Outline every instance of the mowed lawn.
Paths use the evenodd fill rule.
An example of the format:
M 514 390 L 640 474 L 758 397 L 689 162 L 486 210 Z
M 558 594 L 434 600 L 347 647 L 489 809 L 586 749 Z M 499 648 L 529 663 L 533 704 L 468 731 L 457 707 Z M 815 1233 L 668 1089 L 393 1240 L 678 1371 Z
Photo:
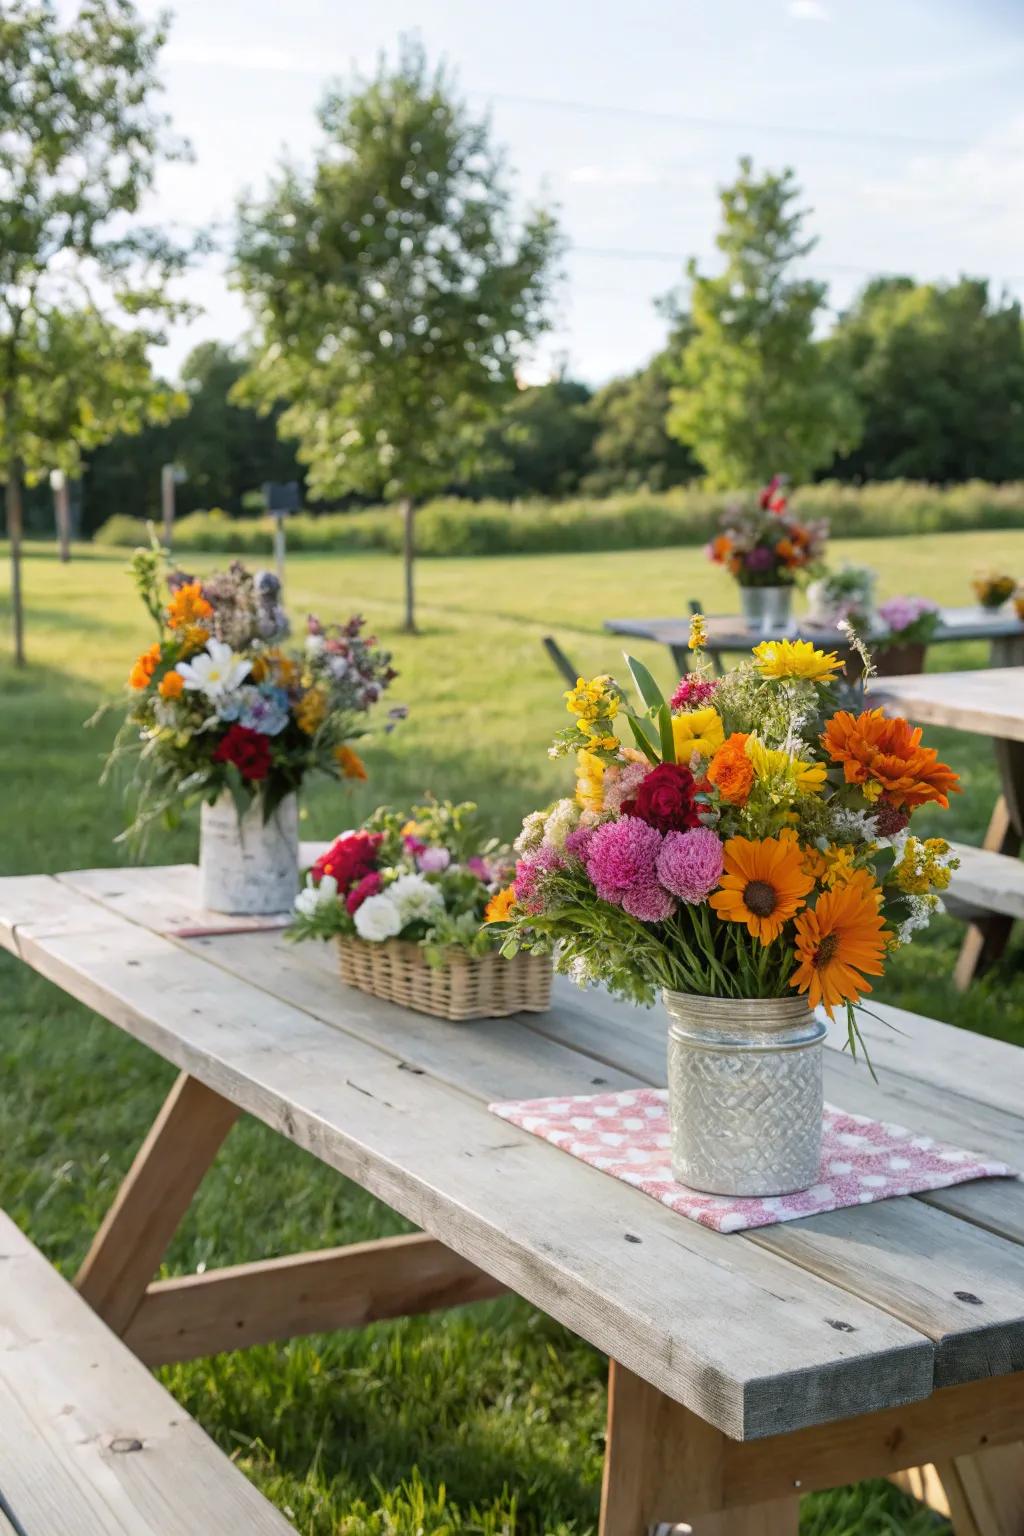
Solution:
M 161 1372 L 171 1390 L 305 1533 L 586 1532 L 595 1527 L 604 1425 L 604 1362 L 593 1350 L 523 1303 L 510 1298 L 462 1311 L 218 1357 Z M 711 611 L 735 608 L 735 593 L 696 549 L 420 563 L 420 636 L 399 635 L 401 568 L 392 558 L 304 556 L 289 562 L 287 596 L 296 621 L 312 610 L 328 621 L 361 610 L 393 651 L 401 674 L 391 697 L 410 706 L 410 719 L 366 748 L 371 782 L 352 794 L 321 786 L 307 797 L 305 835 L 331 836 L 380 800 L 407 801 L 423 792 L 477 800 L 502 835 L 513 835 L 522 813 L 568 787 L 567 765 L 550 762 L 544 747 L 564 718 L 560 684 L 539 642 L 551 632 L 583 673 L 620 668 L 621 644 L 600 629 L 605 616 L 681 613 L 695 596 Z M 25 566 L 30 668 L 17 674 L 8 661 L 6 564 L 0 571 L 2 809 L 0 813 L 0 874 L 123 862 L 118 799 L 95 782 L 113 722 L 86 732 L 82 721 L 120 686 L 134 655 L 151 637 L 118 551 L 77 550 L 69 567 L 34 545 Z M 0 957 L 0 1114 L 3 1126 L 0 1202 L 65 1272 L 72 1273 L 173 1077 L 164 1063 L 4 955 Z M 400 1231 L 402 1221 L 367 1195 L 252 1122 L 243 1122 L 232 1134 L 167 1258 L 168 1274 Z M 1024 947 L 1019 940 L 999 969 L 960 998 L 948 982 L 960 930 L 945 918 L 894 963 L 879 996 L 976 1030 L 1024 1040 Z M 882 595 L 910 591 L 967 603 L 972 570 L 987 564 L 1024 574 L 1023 531 L 837 544 L 836 557 L 867 561 L 880 571 Z M 803 1536 L 918 1536 L 938 1528 L 933 1518 L 882 1483 L 805 1499 Z M 930 818 L 929 828 L 979 841 L 997 788 L 989 745 L 980 739 L 935 731 L 931 737 L 963 775 L 965 790 L 950 816 Z M 194 858 L 197 833 L 191 828 L 154 840 L 147 857 L 152 864 Z M 985 665 L 984 645 L 933 649 L 933 667 Z M 671 681 L 666 652 L 638 647 L 665 685 Z

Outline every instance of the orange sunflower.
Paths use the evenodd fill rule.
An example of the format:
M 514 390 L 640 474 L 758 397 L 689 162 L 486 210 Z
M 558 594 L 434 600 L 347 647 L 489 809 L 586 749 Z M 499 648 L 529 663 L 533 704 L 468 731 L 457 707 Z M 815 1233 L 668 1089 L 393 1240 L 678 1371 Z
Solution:
M 722 799 L 737 806 L 743 806 L 749 797 L 754 781 L 754 766 L 746 751 L 748 734 L 736 732 L 730 735 L 713 756 L 706 775 L 709 782 L 717 788 Z
M 766 945 L 778 937 L 784 924 L 803 906 L 806 895 L 812 889 L 813 880 L 804 870 L 801 850 L 793 838 L 768 838 L 756 841 L 734 836 L 724 844 L 724 871 L 719 888 L 710 898 L 710 905 L 723 920 L 745 923 L 751 935 Z
M 948 794 L 960 791 L 959 776 L 949 767 L 939 761 L 935 749 L 921 746 L 922 729 L 912 728 L 903 717 L 886 718 L 881 708 L 854 715 L 842 710 L 829 720 L 820 741 L 833 761 L 843 765 L 846 783 L 861 785 L 869 799 L 876 799 L 882 794 L 893 807 L 912 809 L 929 801 L 948 809 Z
M 789 984 L 807 995 L 811 1009 L 823 1003 L 830 1019 L 837 1004 L 855 1003 L 873 988 L 865 977 L 882 975 L 887 939 L 883 932 L 884 922 L 879 910 L 880 892 L 866 871 L 858 871 L 855 876 L 820 895 L 814 908 L 800 912 L 795 921 L 797 967 Z

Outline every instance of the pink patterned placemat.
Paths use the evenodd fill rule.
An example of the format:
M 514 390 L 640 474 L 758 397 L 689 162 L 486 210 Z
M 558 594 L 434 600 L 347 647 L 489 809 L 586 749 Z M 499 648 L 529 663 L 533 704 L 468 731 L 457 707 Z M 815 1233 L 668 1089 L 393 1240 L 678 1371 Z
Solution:
M 822 1158 L 819 1181 L 803 1192 L 778 1197 L 746 1198 L 699 1193 L 675 1181 L 671 1173 L 667 1091 L 647 1088 L 593 1095 L 579 1095 L 491 1104 L 490 1111 L 600 1170 L 635 1187 L 679 1213 L 717 1231 L 727 1233 L 793 1220 L 807 1215 L 953 1185 L 979 1178 L 1015 1176 L 1014 1170 L 999 1161 L 948 1145 L 900 1126 L 844 1112 L 827 1103 L 824 1111 Z

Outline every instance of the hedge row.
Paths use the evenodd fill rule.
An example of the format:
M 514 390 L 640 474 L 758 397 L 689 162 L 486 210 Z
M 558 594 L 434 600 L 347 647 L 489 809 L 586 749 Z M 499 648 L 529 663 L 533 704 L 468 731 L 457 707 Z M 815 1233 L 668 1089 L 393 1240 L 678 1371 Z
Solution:
M 437 500 L 425 504 L 417 513 L 417 549 L 424 556 L 466 556 L 606 550 L 702 544 L 710 535 L 727 495 L 684 489 L 663 493 L 636 493 L 604 499 L 572 499 L 555 503 Z M 805 516 L 828 518 L 835 537 L 882 537 L 919 533 L 1024 526 L 1024 482 L 995 485 L 977 480 L 946 488 L 896 480 L 857 487 L 826 481 L 797 491 L 792 505 Z M 369 550 L 398 553 L 402 543 L 401 521 L 395 509 L 381 507 L 350 513 L 299 514 L 287 520 L 288 548 L 293 551 L 347 552 Z M 175 524 L 175 550 L 267 556 L 272 550 L 272 525 L 266 517 L 231 518 L 217 511 L 192 513 Z M 98 544 L 131 546 L 147 540 L 144 521 L 120 515 L 109 518 L 94 536 Z

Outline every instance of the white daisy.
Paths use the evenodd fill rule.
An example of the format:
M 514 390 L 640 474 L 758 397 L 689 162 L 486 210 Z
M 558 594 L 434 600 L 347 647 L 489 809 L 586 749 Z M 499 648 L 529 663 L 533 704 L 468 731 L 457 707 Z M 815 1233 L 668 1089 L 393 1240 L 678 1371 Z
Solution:
M 217 702 L 238 688 L 250 672 L 251 663 L 234 652 L 229 645 L 216 639 L 209 639 L 205 650 L 194 657 L 191 661 L 177 663 L 176 671 L 183 677 L 185 689 L 201 692 L 212 701 Z

